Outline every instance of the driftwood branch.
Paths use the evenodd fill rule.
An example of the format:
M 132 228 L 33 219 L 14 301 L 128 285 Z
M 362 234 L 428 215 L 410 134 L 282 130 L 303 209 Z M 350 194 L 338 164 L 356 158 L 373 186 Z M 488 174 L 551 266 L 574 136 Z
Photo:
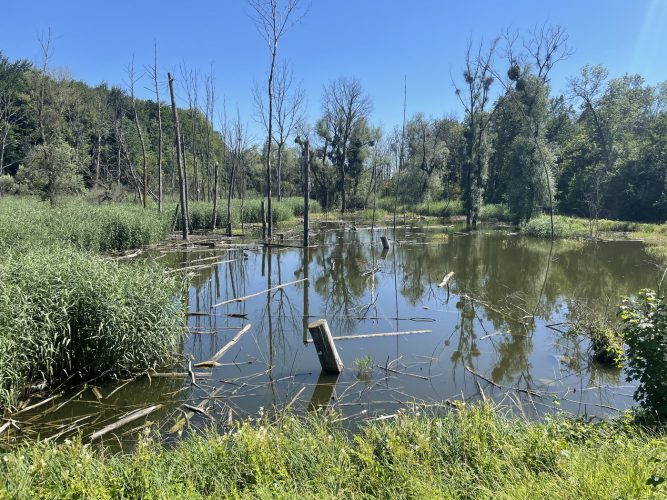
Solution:
M 96 432 L 91 436 L 90 440 L 93 441 L 125 425 L 130 422 L 134 421 L 148 415 L 149 414 L 162 407 L 162 404 L 158 404 L 149 407 L 132 413 L 105 427 Z
M 413 331 L 408 331 L 390 332 L 382 333 L 364 334 L 344 336 L 336 336 L 332 337 L 335 341 L 342 340 L 348 340 L 369 338 L 382 337 L 389 337 L 407 335 L 428 333 L 432 333 L 432 330 L 411 330 Z M 305 342 L 311 343 L 314 341 L 311 339 L 309 339 Z
M 244 334 L 249 331 L 252 325 L 251 324 L 247 324 L 224 346 L 209 359 L 209 360 L 195 364 L 194 367 L 199 368 L 204 367 L 219 366 L 215 363 L 217 363 L 222 356 L 237 343 Z
M 231 303 L 240 302 L 244 301 L 250 298 L 256 297 L 268 292 L 279 289 L 302 282 L 307 281 L 308 278 L 298 280 L 278 285 L 269 289 L 242 297 L 228 300 L 222 302 L 214 305 L 211 307 L 213 308 L 217 307 Z

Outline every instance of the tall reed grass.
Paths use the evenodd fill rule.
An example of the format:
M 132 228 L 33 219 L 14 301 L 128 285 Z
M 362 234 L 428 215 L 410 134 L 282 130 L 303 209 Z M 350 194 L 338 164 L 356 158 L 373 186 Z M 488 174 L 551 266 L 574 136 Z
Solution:
M 176 299 L 179 295 L 180 285 L 176 279 L 167 277 L 161 268 L 150 264 L 120 264 L 104 261 L 71 248 L 52 246 L 47 248 L 22 251 L 8 251 L 0 261 L 0 409 L 12 406 L 27 385 L 35 381 L 45 381 L 50 385 L 74 374 L 84 378 L 96 376 L 119 376 L 155 367 L 172 359 L 183 333 L 183 319 Z
M 232 210 L 232 223 L 235 227 L 241 224 L 241 214 L 244 223 L 261 223 L 261 199 L 245 199 L 242 210 L 240 200 L 234 198 L 231 203 Z M 272 219 L 274 223 L 290 221 L 294 217 L 303 217 L 303 198 L 297 197 L 289 197 L 280 201 L 272 200 Z M 189 210 L 191 229 L 198 230 L 211 229 L 213 215 L 212 202 L 189 202 Z M 227 210 L 226 201 L 221 201 L 217 207 L 216 228 L 223 229 L 227 227 Z M 309 208 L 312 213 L 317 213 L 321 212 L 320 204 L 314 200 L 310 200 Z M 181 221 L 180 216 L 177 227 L 181 228 Z M 174 205 L 171 209 L 172 215 L 175 207 Z
M 166 212 L 161 214 L 153 209 L 146 210 L 136 205 L 129 204 L 95 205 L 82 200 L 71 199 L 56 207 L 50 207 L 48 203 L 25 197 L 19 198 L 5 197 L 0 199 L 0 250 L 11 248 L 34 247 L 55 244 L 70 245 L 77 249 L 96 252 L 106 252 L 134 248 L 154 243 L 166 237 L 171 230 L 171 214 Z

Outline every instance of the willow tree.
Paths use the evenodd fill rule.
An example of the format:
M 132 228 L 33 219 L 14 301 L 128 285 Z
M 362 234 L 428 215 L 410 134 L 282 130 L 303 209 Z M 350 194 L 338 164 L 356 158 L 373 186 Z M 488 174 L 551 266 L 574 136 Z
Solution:
M 462 179 L 463 197 L 467 226 L 476 227 L 484 187 L 483 183 L 488 164 L 490 149 L 488 142 L 488 128 L 494 110 L 489 111 L 491 85 L 495 82 L 492 73 L 492 66 L 497 44 L 496 40 L 489 45 L 487 52 L 483 50 L 481 43 L 475 54 L 472 49 L 472 43 L 468 44 L 463 75 L 465 85 L 460 87 L 455 84 L 455 92 L 464 108 L 465 112 L 465 130 L 466 148 Z

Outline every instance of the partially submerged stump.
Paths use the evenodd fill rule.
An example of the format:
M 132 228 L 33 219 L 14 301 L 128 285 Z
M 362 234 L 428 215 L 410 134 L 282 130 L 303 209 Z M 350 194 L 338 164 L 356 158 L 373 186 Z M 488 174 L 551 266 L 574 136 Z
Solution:
M 326 319 L 320 319 L 308 325 L 308 329 L 313 339 L 321 366 L 323 371 L 327 373 L 336 374 L 342 373 L 344 367 L 336 348 Z
M 388 240 L 386 236 L 381 236 L 380 241 L 381 239 L 382 246 L 384 250 L 386 250 L 390 249 L 390 245 Z

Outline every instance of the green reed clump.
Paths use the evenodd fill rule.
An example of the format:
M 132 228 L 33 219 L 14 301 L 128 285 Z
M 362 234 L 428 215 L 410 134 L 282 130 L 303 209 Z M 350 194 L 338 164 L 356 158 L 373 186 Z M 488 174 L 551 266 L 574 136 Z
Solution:
M 136 264 L 119 264 L 99 259 L 76 250 L 52 245 L 42 249 L 8 252 L 0 261 L 0 408 L 11 407 L 29 383 L 43 380 L 50 384 L 79 373 L 82 378 L 97 376 L 119 376 L 155 367 L 170 360 L 182 336 L 183 317 L 179 312 L 179 305 L 175 298 L 179 295 L 180 285 L 176 278 L 166 276 L 160 267 L 146 263 Z
M 231 201 L 232 223 L 235 227 L 241 224 L 241 214 L 244 223 L 261 223 L 261 200 L 254 198 L 245 200 L 242 207 L 239 199 L 235 199 Z M 294 218 L 303 216 L 303 199 L 297 197 L 285 198 L 281 201 L 272 200 L 272 219 L 274 223 L 288 221 Z M 190 225 L 192 230 L 204 230 L 211 229 L 213 213 L 212 202 L 189 202 Z M 217 208 L 216 229 L 224 229 L 227 225 L 227 208 L 226 201 L 220 201 Z M 310 211 L 316 213 L 321 211 L 318 201 L 310 200 Z M 181 228 L 181 220 L 180 215 L 177 227 Z M 175 206 L 170 210 L 173 215 Z
M 130 249 L 154 243 L 166 237 L 171 230 L 171 214 L 160 214 L 154 209 L 146 209 L 132 204 L 93 205 L 83 200 L 69 200 L 56 207 L 32 198 L 6 198 L 0 198 L 0 249 L 28 247 L 37 247 L 53 243 L 70 245 L 76 249 L 98 252 L 105 252 Z
M 432 201 L 418 204 L 414 210 L 416 214 L 426 216 L 441 217 L 445 218 L 464 214 L 460 200 L 442 200 L 440 201 Z
M 338 498 L 628 498 L 663 497 L 667 491 L 664 479 L 667 474 L 667 439 L 664 431 L 650 432 L 624 422 L 592 424 L 557 416 L 542 422 L 527 422 L 506 418 L 488 407 L 471 407 L 453 413 L 440 409 L 424 414 L 414 410 L 399 414 L 394 419 L 363 424 L 355 433 L 344 432 L 340 425 L 321 415 L 306 417 L 283 415 L 272 423 L 265 419 L 238 423 L 229 432 L 193 435 L 168 448 L 161 445 L 157 436 L 142 437 L 136 449 L 128 454 L 115 454 L 88 446 L 77 440 L 66 444 L 30 443 L 3 455 L 0 461 L 0 497 L 23 498 Z
M 554 229 L 554 238 L 569 238 L 587 235 L 587 229 L 583 220 L 577 220 L 564 216 L 554 215 L 553 219 Z M 542 238 L 551 238 L 551 224 L 549 215 L 541 215 L 528 221 L 522 228 L 522 232 L 527 235 Z
M 511 218 L 508 205 L 503 204 L 486 204 L 481 207 L 479 213 L 479 220 L 486 221 L 504 221 L 506 222 L 511 220 Z

